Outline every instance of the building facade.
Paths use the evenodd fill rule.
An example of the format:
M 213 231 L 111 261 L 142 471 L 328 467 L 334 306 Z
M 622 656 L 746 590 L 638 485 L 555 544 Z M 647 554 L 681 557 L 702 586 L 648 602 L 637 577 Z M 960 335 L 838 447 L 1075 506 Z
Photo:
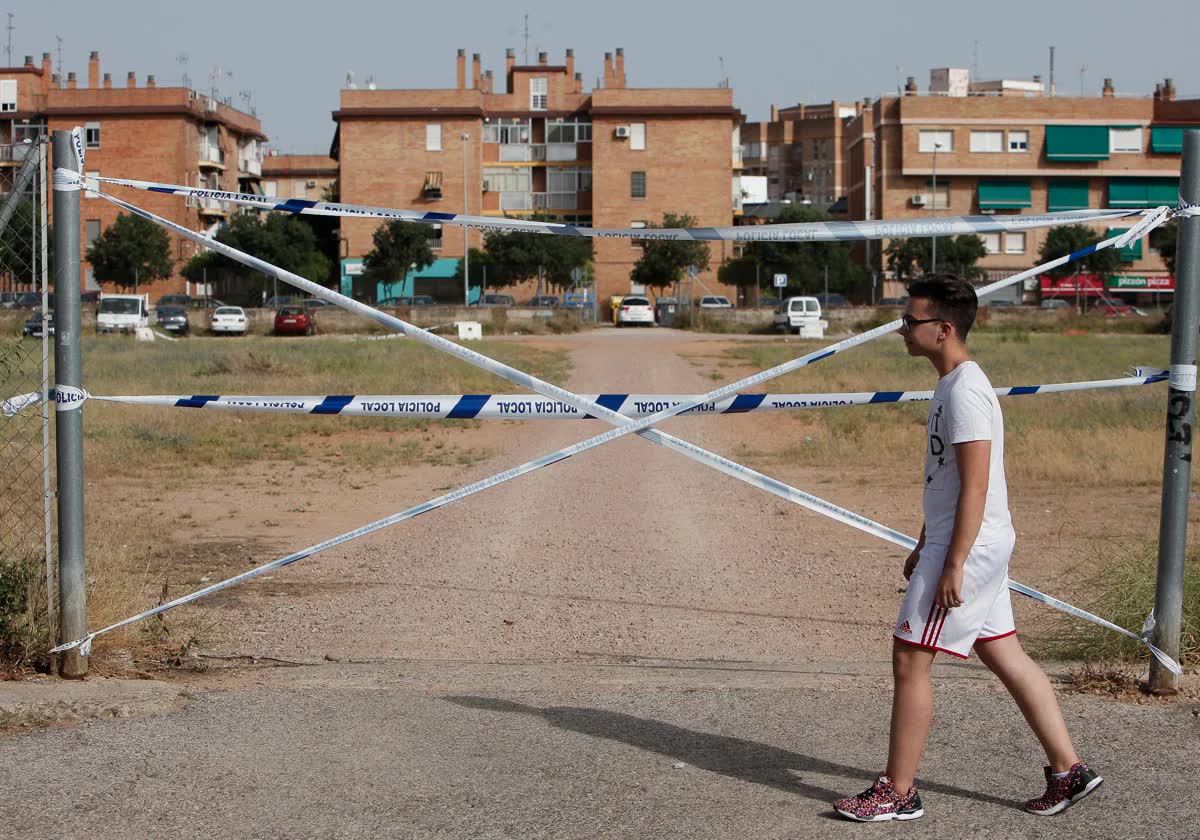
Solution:
M 480 56 L 458 51 L 456 88 L 433 90 L 342 90 L 340 107 L 333 115 L 338 125 L 331 153 L 336 160 L 343 202 L 475 215 L 525 217 L 535 214 L 566 223 L 596 227 L 628 228 L 660 224 L 667 213 L 692 215 L 700 226 L 730 225 L 733 214 L 732 178 L 736 155 L 730 140 L 740 120 L 729 89 L 628 88 L 623 49 L 605 55 L 603 74 L 593 89 L 586 91 L 571 49 L 562 64 L 550 64 L 546 53 L 539 53 L 537 65 L 518 65 L 512 49 L 507 51 L 503 92 L 496 92 L 492 71 L 482 71 Z M 627 240 L 596 240 L 593 264 L 600 295 L 629 293 L 630 273 L 642 250 Z M 346 218 L 342 222 L 344 285 L 361 266 L 362 257 L 370 251 L 378 220 Z M 433 240 L 440 263 L 458 262 L 467 247 L 482 248 L 481 234 L 447 226 Z M 727 243 L 713 243 L 709 270 L 699 275 L 700 288 L 719 289 L 715 270 L 731 252 Z M 434 266 L 430 272 L 446 277 L 446 266 Z
M 262 193 L 267 196 L 317 201 L 324 200 L 337 179 L 337 161 L 325 155 L 281 154 L 271 148 L 262 160 Z
M 50 55 L 44 52 L 39 66 L 28 56 L 20 68 L 0 68 L 0 144 L 16 143 L 58 130 L 84 126 L 87 175 L 115 177 L 261 193 L 263 133 L 259 119 L 207 94 L 183 87 L 159 87 L 151 74 L 140 87 L 135 73 L 129 73 L 123 87 L 114 87 L 110 73 L 101 74 L 99 53 L 93 52 L 89 58 L 86 88 L 80 85 L 74 72 L 68 72 L 65 79 L 53 71 Z M 105 187 L 121 197 L 192 230 L 214 231 L 231 212 L 223 205 L 210 199 L 191 199 Z M 85 289 L 100 288 L 86 259 L 86 249 L 122 212 L 108 201 L 85 194 L 81 200 L 81 286 Z M 154 299 L 163 294 L 192 291 L 178 272 L 195 253 L 194 244 L 170 233 L 175 272 L 167 279 L 138 285 Z M 21 161 L 2 160 L 0 166 L 19 166 Z

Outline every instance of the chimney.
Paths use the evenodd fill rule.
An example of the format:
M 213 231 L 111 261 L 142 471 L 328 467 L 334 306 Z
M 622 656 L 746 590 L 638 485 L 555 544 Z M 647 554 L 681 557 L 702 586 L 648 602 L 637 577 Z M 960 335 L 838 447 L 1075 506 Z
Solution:
M 613 87 L 613 61 L 611 52 L 604 52 L 604 74 L 603 87 L 608 88 Z
M 112 80 L 111 73 L 103 73 L 103 87 L 106 89 L 112 89 Z
M 565 59 L 566 73 L 568 80 L 573 79 L 575 72 L 575 58 L 573 49 L 567 49 L 565 55 Z
M 777 122 L 779 118 L 777 105 L 773 104 L 770 107 L 770 122 Z
M 913 76 L 907 77 L 904 89 L 904 94 L 907 96 L 912 96 L 918 94 L 918 87 Z
M 88 77 L 88 89 L 98 89 L 100 81 L 100 59 L 98 51 L 92 51 L 89 56 Z
M 156 80 L 155 75 L 151 74 L 147 76 L 146 85 L 147 88 L 156 88 Z
M 618 88 L 625 88 L 626 84 L 625 70 L 624 51 L 623 47 L 616 48 L 616 54 L 614 72 L 614 79 Z
M 476 90 L 481 89 L 482 76 L 481 65 L 481 57 L 479 53 L 472 53 L 472 89 Z
M 515 63 L 515 50 L 509 47 L 506 51 L 506 76 L 510 73 Z
M 1162 98 L 1166 101 L 1175 101 L 1176 91 L 1173 78 L 1165 78 L 1162 91 Z
M 137 87 L 136 75 L 134 71 L 130 71 L 127 76 L 126 88 L 132 89 Z
M 42 70 L 43 78 L 48 78 L 51 74 L 52 65 L 51 60 L 51 54 L 45 51 L 42 55 Z
M 69 71 L 67 78 L 67 89 L 73 90 L 77 88 L 77 80 L 75 71 Z
M 456 64 L 456 90 L 465 90 L 466 72 L 466 54 L 465 49 L 457 49 Z
M 1105 78 L 1102 90 L 1102 97 L 1107 98 L 1113 98 L 1115 94 L 1112 78 Z
M 548 52 L 542 51 L 537 53 L 537 60 L 539 65 L 548 65 Z
M 489 69 L 484 73 L 484 92 L 488 94 L 494 94 L 494 82 L 493 71 Z
M 574 93 L 582 93 L 582 73 L 577 71 L 574 75 Z
M 33 60 L 33 56 L 29 55 L 24 57 L 24 68 L 34 68 Z

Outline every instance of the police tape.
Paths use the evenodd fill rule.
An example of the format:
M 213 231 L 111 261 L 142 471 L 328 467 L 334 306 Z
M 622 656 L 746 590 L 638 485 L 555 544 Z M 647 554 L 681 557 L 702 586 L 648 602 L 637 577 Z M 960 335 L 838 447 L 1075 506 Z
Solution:
M 96 636 L 177 606 L 313 554 L 535 470 L 632 432 L 787 500 L 900 545 L 916 545 L 912 538 L 836 505 L 654 429 L 648 427 L 703 402 L 725 396 L 741 388 L 825 358 L 900 328 L 899 320 L 711 392 L 698 401 L 688 401 L 635 422 L 572 393 L 428 333 L 408 323 L 326 289 L 311 282 L 105 194 L 107 200 L 212 249 L 354 311 L 358 311 L 387 326 L 404 331 L 412 337 L 547 396 L 562 395 L 567 403 L 591 411 L 617 425 L 614 429 L 390 517 L 365 526 L 171 602 L 55 648 L 55 652 L 78 647 L 86 654 Z M 1177 664 L 1143 638 L 1072 606 L 1071 614 L 1143 640 L 1168 668 L 1179 669 Z M 1113 245 L 1115 237 L 1031 270 L 1036 273 Z M 1024 279 L 1027 272 L 994 283 L 979 292 L 983 295 Z M 1053 606 L 1065 603 L 1024 586 L 1025 591 Z
M 1016 231 L 1071 224 L 1113 220 L 1135 216 L 1145 216 L 1155 210 L 1105 208 L 1010 216 L 962 216 L 868 221 L 824 222 L 685 228 L 595 228 L 576 225 L 496 217 L 402 209 L 302 199 L 285 199 L 262 195 L 112 177 L 86 176 L 61 168 L 54 172 L 55 189 L 83 189 L 98 193 L 100 183 L 157 193 L 216 201 L 295 214 L 360 217 L 464 227 L 490 232 L 520 232 L 605 239 L 694 241 L 795 242 L 846 241 L 919 236 L 941 236 Z M 1170 213 L 1172 208 L 1156 208 Z
M 71 388 L 83 395 L 81 399 L 64 400 L 52 389 L 48 397 L 56 400 L 59 411 L 80 407 L 84 399 L 124 404 L 228 411 L 432 419 L 595 419 L 592 415 L 564 402 L 522 395 L 465 394 L 461 395 L 148 395 L 102 396 Z M 741 394 L 721 400 L 704 402 L 679 414 L 707 416 L 927 401 L 933 399 L 933 390 L 909 391 L 841 392 L 797 394 Z M 1132 387 L 1159 383 L 1168 379 L 1167 370 L 1141 366 L 1124 378 L 994 388 L 997 397 L 1019 396 Z M 701 398 L 696 395 L 628 394 L 579 394 L 581 398 L 606 407 L 628 418 L 639 418 Z M 35 392 L 16 396 L 0 403 L 4 416 L 11 416 L 40 401 L 40 394 Z

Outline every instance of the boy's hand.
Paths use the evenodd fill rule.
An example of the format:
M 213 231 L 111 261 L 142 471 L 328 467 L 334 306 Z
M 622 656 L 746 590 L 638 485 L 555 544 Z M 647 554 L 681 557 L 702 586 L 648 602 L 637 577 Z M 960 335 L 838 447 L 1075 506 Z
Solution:
M 907 581 L 910 579 L 912 574 L 915 569 L 920 557 L 920 549 L 918 548 L 912 551 L 906 560 L 903 567 L 903 575 Z
M 960 596 L 963 579 L 963 568 L 946 568 L 940 578 L 935 596 L 935 603 L 940 607 L 948 610 L 963 605 Z

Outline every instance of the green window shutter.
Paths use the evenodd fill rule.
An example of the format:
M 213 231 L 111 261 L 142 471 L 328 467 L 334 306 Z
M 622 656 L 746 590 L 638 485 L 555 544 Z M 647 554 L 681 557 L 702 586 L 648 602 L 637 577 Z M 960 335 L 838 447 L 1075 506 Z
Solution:
M 980 180 L 978 184 L 978 202 L 980 209 L 1015 209 L 1032 207 L 1030 184 L 1028 181 L 1018 181 L 1006 180 L 1000 181 Z
M 1095 161 L 1109 159 L 1109 126 L 1052 126 L 1046 126 L 1046 152 L 1047 160 L 1056 161 Z
M 1168 178 L 1125 178 L 1109 180 L 1109 206 L 1116 208 L 1143 208 L 1161 206 L 1177 206 L 1178 200 L 1179 180 Z
M 1119 250 L 1120 260 L 1130 262 L 1141 259 L 1142 255 L 1142 238 L 1132 242 Z M 1126 232 L 1129 228 L 1113 228 L 1106 231 L 1105 239 L 1110 238 Z
M 1048 211 L 1063 211 L 1089 208 L 1089 185 L 1087 180 L 1053 180 L 1049 182 L 1048 197 Z
M 1156 126 L 1151 128 L 1151 150 L 1156 153 L 1180 154 L 1182 151 L 1183 127 Z

